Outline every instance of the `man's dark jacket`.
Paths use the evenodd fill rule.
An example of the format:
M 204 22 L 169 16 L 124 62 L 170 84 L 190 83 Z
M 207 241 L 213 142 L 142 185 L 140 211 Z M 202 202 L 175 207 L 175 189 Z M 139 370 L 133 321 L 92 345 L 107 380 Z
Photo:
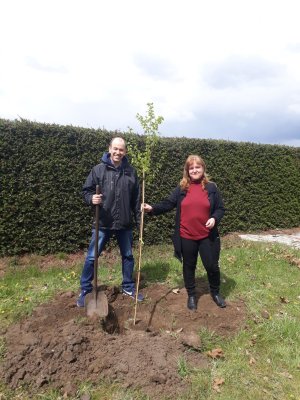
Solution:
M 99 225 L 101 229 L 119 230 L 122 229 L 131 229 L 133 225 L 133 216 L 137 225 L 139 225 L 140 219 L 140 190 L 139 183 L 136 171 L 128 162 L 127 157 L 123 157 L 121 165 L 117 168 L 112 164 L 110 157 L 110 153 L 104 153 L 100 164 L 94 166 L 89 174 L 83 187 L 83 194 L 85 201 L 88 205 L 92 205 L 92 197 L 96 192 L 96 185 L 100 185 L 100 192 L 102 195 L 102 201 L 99 212 Z
M 158 203 L 152 206 L 153 209 L 151 213 L 153 215 L 158 215 L 170 211 L 176 207 L 175 227 L 175 231 L 173 235 L 172 239 L 174 246 L 175 257 L 182 261 L 182 255 L 180 233 L 181 205 L 181 203 L 185 197 L 187 192 L 182 190 L 179 185 L 170 195 L 169 197 Z M 208 198 L 210 205 L 210 218 L 214 218 L 216 222 L 214 228 L 210 232 L 209 238 L 213 240 L 219 237 L 218 229 L 217 227 L 225 212 L 224 204 L 219 191 L 215 183 L 211 182 L 208 182 L 205 187 L 205 189 L 208 193 Z

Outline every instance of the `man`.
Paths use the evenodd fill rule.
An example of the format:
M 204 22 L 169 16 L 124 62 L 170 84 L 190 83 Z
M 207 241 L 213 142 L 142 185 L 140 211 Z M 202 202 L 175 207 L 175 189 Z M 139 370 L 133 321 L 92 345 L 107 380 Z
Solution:
M 99 232 L 98 251 L 100 255 L 105 245 L 110 239 L 111 235 L 115 235 L 120 251 L 122 259 L 122 292 L 130 297 L 135 298 L 135 284 L 133 279 L 134 261 L 132 250 L 132 245 L 133 237 L 132 233 L 133 217 L 138 225 L 140 221 L 140 191 L 138 179 L 136 171 L 128 162 L 126 155 L 126 144 L 123 138 L 116 137 L 111 140 L 108 153 L 104 153 L 101 163 L 93 167 L 83 187 L 83 193 L 86 203 L 90 205 L 100 205 L 99 216 Z M 81 292 L 77 301 L 77 307 L 84 307 L 85 298 L 86 294 L 92 291 L 92 283 L 94 272 L 95 227 L 93 228 L 91 241 L 89 246 L 80 281 L 81 288 Z M 100 195 L 95 194 L 97 183 L 100 187 Z M 140 292 L 137 300 L 142 301 L 143 297 Z

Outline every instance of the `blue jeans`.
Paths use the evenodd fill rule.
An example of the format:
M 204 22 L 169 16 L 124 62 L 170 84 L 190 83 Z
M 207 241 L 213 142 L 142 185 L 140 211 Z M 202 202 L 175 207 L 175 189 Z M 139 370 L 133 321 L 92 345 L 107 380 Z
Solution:
M 117 240 L 122 259 L 122 273 L 123 279 L 122 284 L 122 288 L 129 291 L 133 290 L 135 286 L 134 279 L 133 281 L 134 260 L 132 252 L 132 247 L 133 239 L 132 230 L 113 230 L 104 229 L 99 231 L 98 250 L 98 255 L 100 256 L 106 243 L 110 240 L 111 235 L 114 234 Z M 95 229 L 93 229 L 91 242 L 90 242 L 81 277 L 80 281 L 81 289 L 84 290 L 91 291 L 93 287 L 92 283 L 94 276 L 94 261 L 95 233 Z

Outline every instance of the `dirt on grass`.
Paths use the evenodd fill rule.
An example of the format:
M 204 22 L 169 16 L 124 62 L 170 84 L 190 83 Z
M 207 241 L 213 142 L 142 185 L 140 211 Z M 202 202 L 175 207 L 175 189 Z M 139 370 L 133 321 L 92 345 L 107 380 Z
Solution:
M 186 308 L 187 297 L 185 289 L 170 288 L 161 284 L 155 284 L 141 289 L 146 299 L 137 306 L 136 325 L 133 324 L 134 310 L 134 300 L 120 293 L 117 287 L 104 287 L 109 303 L 109 314 L 106 319 L 88 319 L 84 308 L 79 309 L 76 305 L 77 294 L 70 292 L 59 293 L 52 301 L 36 308 L 31 316 L 9 327 L 4 333 L 7 351 L 6 355 L 0 366 L 0 379 L 13 389 L 26 384 L 32 393 L 50 388 L 58 388 L 65 397 L 75 396 L 80 382 L 88 381 L 96 383 L 103 379 L 109 382 L 118 382 L 123 388 L 140 389 L 152 399 L 165 398 L 176 398 L 188 390 L 188 381 L 180 372 L 180 363 L 188 368 L 207 368 L 211 360 L 202 347 L 200 331 L 204 327 L 222 337 L 232 336 L 245 325 L 245 306 L 243 301 L 227 302 L 227 307 L 222 309 L 213 302 L 206 287 L 207 283 L 199 281 L 197 285 L 198 289 L 198 309 L 193 313 Z
M 105 319 L 87 319 L 86 310 L 76 307 L 77 292 L 61 292 L 50 302 L 37 307 L 31 315 L 1 332 L 6 344 L 6 354 L 0 365 L 0 379 L 13 389 L 23 385 L 32 393 L 54 388 L 59 389 L 64 397 L 75 397 L 80 382 L 88 381 L 95 383 L 104 380 L 108 382 L 116 382 L 125 388 L 140 389 L 152 399 L 165 398 L 177 398 L 189 389 L 189 382 L 182 369 L 208 368 L 211 360 L 206 352 L 201 339 L 201 330 L 205 329 L 216 334 L 222 338 L 230 337 L 245 327 L 246 309 L 244 302 L 239 300 L 233 302 L 227 301 L 227 308 L 220 309 L 212 300 L 205 280 L 198 279 L 197 284 L 198 309 L 193 313 L 186 308 L 187 298 L 185 289 L 170 288 L 162 284 L 154 284 L 141 289 L 146 301 L 138 303 L 136 325 L 133 324 L 134 310 L 134 300 L 120 293 L 118 287 L 103 287 L 109 300 L 109 316 Z M 63 265 L 72 267 L 83 260 L 84 255 L 80 253 L 68 256 L 39 258 L 35 261 L 45 269 L 57 264 L 59 259 Z M 224 236 L 223 247 L 230 247 L 240 239 L 239 233 Z M 276 230 L 267 232 L 274 235 L 292 235 L 299 232 L 300 227 L 287 230 Z M 11 261 L 26 267 L 26 256 Z M 5 272 L 7 261 L 0 264 L 0 275 Z M 113 253 L 109 252 L 107 259 L 111 259 Z

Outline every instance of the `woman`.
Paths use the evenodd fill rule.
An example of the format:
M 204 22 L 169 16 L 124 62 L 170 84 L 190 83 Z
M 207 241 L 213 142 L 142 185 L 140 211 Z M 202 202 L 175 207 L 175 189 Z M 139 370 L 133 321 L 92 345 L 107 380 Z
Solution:
M 152 206 L 148 204 L 144 204 L 144 208 L 145 212 L 155 215 L 162 214 L 176 208 L 175 232 L 173 237 L 173 241 L 175 249 L 175 255 L 179 260 L 183 262 L 183 277 L 188 296 L 187 307 L 191 310 L 197 310 L 195 276 L 198 253 L 199 253 L 203 264 L 206 269 L 212 298 L 217 305 L 222 308 L 226 307 L 226 304 L 219 292 L 220 286 L 220 271 L 219 266 L 220 244 L 220 239 L 217 227 L 225 212 L 223 202 L 219 191 L 215 183 L 209 181 L 206 172 L 206 167 L 202 158 L 196 155 L 190 155 L 187 159 L 184 166 L 183 175 L 179 185 L 171 194 L 168 198 Z

